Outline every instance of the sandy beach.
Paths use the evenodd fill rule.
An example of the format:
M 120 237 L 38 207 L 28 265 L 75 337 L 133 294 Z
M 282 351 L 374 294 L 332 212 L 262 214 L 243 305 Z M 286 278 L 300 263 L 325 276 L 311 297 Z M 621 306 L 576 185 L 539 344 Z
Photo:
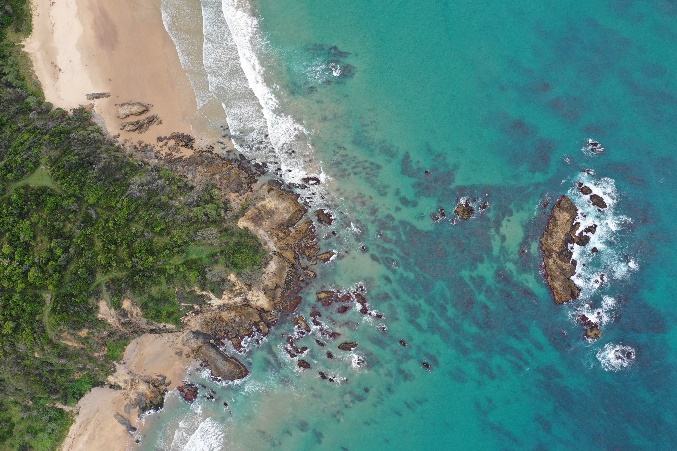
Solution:
M 163 24 L 160 8 L 161 0 L 118 0 L 114 2 L 103 0 L 33 0 L 33 34 L 24 42 L 24 50 L 30 55 L 35 73 L 41 83 L 46 100 L 61 108 L 70 109 L 83 105 L 90 106 L 102 119 L 110 134 L 135 143 L 140 140 L 155 144 L 157 136 L 167 136 L 174 132 L 187 133 L 205 142 L 215 138 L 208 130 L 194 128 L 197 106 L 191 85 L 180 64 L 175 47 Z M 78 403 L 76 419 L 63 446 L 63 450 L 126 449 L 135 442 L 125 426 L 115 419 L 116 413 L 127 419 L 132 427 L 141 428 L 132 398 L 148 389 L 148 377 L 166 376 L 168 391 L 180 384 L 191 362 L 181 343 L 181 332 L 156 335 L 145 335 L 132 341 L 125 351 L 124 358 L 108 381 L 112 385 L 119 385 L 123 390 L 101 387 L 94 388 Z M 121 122 L 145 118 L 153 114 L 158 115 L 163 123 L 153 125 L 144 133 L 120 131 Z M 141 102 L 152 107 L 145 115 L 119 119 L 117 105 L 124 102 Z M 88 101 L 87 93 L 110 93 L 110 97 Z
M 118 364 L 116 373 L 109 377 L 108 383 L 122 386 L 122 390 L 103 387 L 96 387 L 80 400 L 77 406 L 77 416 L 62 447 L 63 451 L 92 450 L 125 450 L 134 443 L 134 437 L 115 417 L 116 413 L 129 421 L 131 425 L 143 433 L 143 426 L 139 421 L 137 408 L 131 407 L 137 394 L 147 389 L 144 383 L 144 376 L 154 377 L 164 375 L 169 383 L 166 389 L 171 390 L 180 385 L 186 373 L 186 369 L 192 362 L 181 341 L 182 332 L 161 334 L 146 334 L 132 341 L 126 350 L 122 362 Z
M 120 133 L 120 139 L 155 143 L 157 136 L 166 136 L 174 132 L 187 133 L 205 139 L 217 138 L 209 135 L 209 130 L 195 130 L 196 102 L 190 83 L 180 64 L 175 47 L 163 24 L 160 8 L 161 0 L 119 0 L 112 2 L 101 0 L 32 0 L 34 32 L 25 43 L 25 50 L 31 57 L 35 73 L 40 81 L 47 101 L 65 109 L 92 104 L 94 109 L 102 118 L 111 136 Z M 132 101 L 153 105 L 148 114 L 157 114 L 163 123 L 152 125 L 148 131 L 142 134 L 120 130 L 120 123 L 144 117 L 117 118 L 117 104 Z M 86 98 L 87 93 L 110 93 L 110 97 L 91 101 Z

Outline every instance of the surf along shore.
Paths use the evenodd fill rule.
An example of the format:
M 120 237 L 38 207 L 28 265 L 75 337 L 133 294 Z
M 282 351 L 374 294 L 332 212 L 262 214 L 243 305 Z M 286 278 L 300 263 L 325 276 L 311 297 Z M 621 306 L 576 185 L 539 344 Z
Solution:
M 196 101 L 188 79 L 182 69 L 174 45 L 164 27 L 160 9 L 161 0 L 121 0 L 114 2 L 102 0 L 32 0 L 33 32 L 24 44 L 47 101 L 67 110 L 83 105 L 93 111 L 95 118 L 124 149 L 136 158 L 165 167 L 197 186 L 217 186 L 225 203 L 243 208 L 239 226 L 249 228 L 259 239 L 271 255 L 264 263 L 262 276 L 240 281 L 233 273 L 228 276 L 233 288 L 218 298 L 211 293 L 199 292 L 204 300 L 183 319 L 184 331 L 146 320 L 132 299 L 126 299 L 117 311 L 103 300 L 99 302 L 99 318 L 117 329 L 128 331 L 132 340 L 105 387 L 95 387 L 77 404 L 75 420 L 63 445 L 66 450 L 93 449 L 124 449 L 143 438 L 144 424 L 138 413 L 160 405 L 166 392 L 180 387 L 190 365 L 208 362 L 213 375 L 229 381 L 245 377 L 249 372 L 236 358 L 220 351 L 217 346 L 228 340 L 236 351 L 244 351 L 243 339 L 252 335 L 265 336 L 278 319 L 292 314 L 301 300 L 298 293 L 315 274 L 306 264 L 320 252 L 313 223 L 306 217 L 307 209 L 289 189 L 278 182 L 260 180 L 266 168 L 232 152 L 232 144 L 216 130 L 196 128 Z M 215 146 L 223 149 L 225 157 L 214 153 Z

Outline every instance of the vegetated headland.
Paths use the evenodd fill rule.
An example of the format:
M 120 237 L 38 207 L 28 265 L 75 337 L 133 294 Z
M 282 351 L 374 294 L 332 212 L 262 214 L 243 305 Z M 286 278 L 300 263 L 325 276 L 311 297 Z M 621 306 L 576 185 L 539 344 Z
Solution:
M 291 315 L 301 300 L 299 292 L 315 273 L 307 266 L 319 252 L 314 226 L 297 196 L 278 181 L 260 179 L 267 169 L 231 151 L 219 156 L 211 145 L 199 145 L 194 137 L 182 131 L 151 139 L 145 134 L 158 120 L 149 104 L 133 101 L 117 105 L 115 115 L 125 120 L 125 132 L 140 132 L 141 141 L 117 141 L 95 122 L 97 115 L 88 105 L 67 111 L 46 102 L 20 43 L 31 32 L 31 15 L 28 0 L 7 0 L 0 7 L 0 353 L 3 363 L 0 367 L 0 449 L 54 449 L 65 441 L 65 449 L 96 449 L 141 438 L 137 427 L 138 413 L 162 406 L 165 393 L 179 385 L 187 364 L 207 361 L 214 377 L 230 380 L 245 377 L 249 370 L 219 345 L 229 340 L 235 350 L 242 350 L 245 336 L 265 336 L 279 319 Z M 92 93 L 91 100 L 108 97 L 108 93 Z

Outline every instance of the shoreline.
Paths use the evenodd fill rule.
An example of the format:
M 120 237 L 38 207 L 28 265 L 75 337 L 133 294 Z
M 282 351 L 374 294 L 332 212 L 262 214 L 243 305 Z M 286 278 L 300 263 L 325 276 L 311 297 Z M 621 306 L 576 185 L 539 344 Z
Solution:
M 132 340 L 127 347 L 122 361 L 116 365 L 116 372 L 109 377 L 107 382 L 111 385 L 121 387 L 117 389 L 109 387 L 95 387 L 77 403 L 75 420 L 61 448 L 62 450 L 113 449 L 111 443 L 119 444 L 119 449 L 127 449 L 146 426 L 139 416 L 139 407 L 135 405 L 139 397 L 157 396 L 151 383 L 157 381 L 159 375 L 164 382 L 160 389 L 173 390 L 181 384 L 189 366 L 194 360 L 190 358 L 187 347 L 181 343 L 182 332 L 157 334 L 145 334 Z M 128 421 L 128 425 L 122 424 L 124 420 Z M 135 429 L 134 433 L 130 433 L 131 428 Z M 173 354 L 172 358 L 166 357 Z
M 220 138 L 218 131 L 196 126 L 197 105 L 191 84 L 181 65 L 173 42 L 165 29 L 160 9 L 161 0 L 120 0 L 114 3 L 101 0 L 65 0 L 61 2 L 46 0 L 32 0 L 33 32 L 24 43 L 24 50 L 29 54 L 34 71 L 42 86 L 46 100 L 59 107 L 69 110 L 81 105 L 90 107 L 102 121 L 109 134 L 123 142 L 135 143 L 140 140 L 154 145 L 157 137 L 178 133 L 198 135 L 202 143 L 211 143 Z M 119 118 L 117 105 L 125 102 L 141 102 L 151 107 L 147 115 L 158 115 L 161 122 L 153 125 L 144 133 L 119 130 L 122 122 L 142 119 L 149 116 L 132 116 L 123 119 Z M 88 99 L 87 94 L 104 93 L 111 96 L 97 99 Z
M 117 312 L 103 301 L 99 304 L 100 319 L 123 331 L 128 320 L 144 335 L 136 336 L 127 347 L 123 358 L 106 382 L 109 386 L 92 388 L 77 404 L 75 419 L 61 450 L 126 449 L 142 437 L 150 422 L 139 421 L 139 410 L 146 411 L 182 383 L 191 363 L 221 358 L 225 369 L 242 364 L 229 355 L 204 357 L 210 349 L 200 351 L 184 339 L 191 331 L 204 332 L 217 344 L 230 341 L 236 350 L 244 352 L 243 339 L 254 334 L 266 335 L 284 312 L 292 313 L 300 301 L 299 292 L 315 274 L 300 262 L 310 260 L 320 252 L 312 221 L 306 218 L 307 208 L 299 202 L 299 197 L 280 182 L 258 180 L 266 169 L 238 155 L 219 156 L 213 152 L 216 141 L 223 148 L 234 148 L 217 130 L 199 124 L 197 103 L 189 80 L 181 65 L 174 43 L 165 29 L 160 8 L 162 0 L 122 0 L 112 3 L 101 0 L 32 0 L 33 33 L 23 42 L 47 101 L 68 110 L 82 106 L 94 112 L 94 119 L 132 156 L 147 163 L 161 165 L 195 185 L 214 184 L 231 205 L 251 204 L 238 223 L 256 235 L 270 254 L 262 269 L 260 281 L 243 285 L 233 274 L 235 290 L 194 309 L 183 318 L 183 332 L 158 332 L 158 326 L 145 320 L 132 301 Z M 159 114 L 161 121 L 142 133 L 118 130 L 122 122 L 144 119 Z M 138 102 L 150 106 L 150 110 L 121 120 L 117 103 Z M 106 93 L 99 98 L 86 98 L 91 93 Z

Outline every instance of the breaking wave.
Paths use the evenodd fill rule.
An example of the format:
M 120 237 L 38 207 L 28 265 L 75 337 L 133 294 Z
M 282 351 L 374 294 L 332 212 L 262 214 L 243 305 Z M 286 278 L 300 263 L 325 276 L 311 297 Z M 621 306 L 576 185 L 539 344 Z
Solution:
M 627 345 L 608 343 L 602 349 L 597 352 L 596 356 L 604 370 L 615 372 L 628 368 L 633 365 L 636 355 L 635 349 Z
M 280 65 L 262 33 L 259 20 L 249 2 L 245 0 L 201 0 L 202 27 L 201 48 L 196 48 L 195 30 L 187 30 L 182 17 L 190 15 L 189 7 L 175 0 L 163 0 L 162 10 L 164 24 L 178 51 L 181 63 L 188 75 L 196 95 L 199 107 L 218 101 L 226 115 L 227 127 L 221 127 L 232 140 L 236 149 L 248 157 L 266 164 L 275 175 L 302 191 L 303 198 L 315 204 L 323 204 L 327 194 L 322 185 L 306 182 L 310 179 L 323 182 L 326 177 L 317 161 L 310 140 L 310 132 L 290 115 L 284 112 L 276 93 L 277 88 L 266 68 Z
M 590 235 L 590 242 L 585 246 L 573 246 L 573 258 L 578 262 L 576 272 L 572 279 L 581 289 L 580 299 L 587 302 L 601 287 L 606 286 L 612 281 L 625 279 L 633 272 L 639 270 L 639 265 L 635 259 L 628 254 L 623 232 L 632 221 L 629 217 L 616 213 L 616 207 L 619 197 L 614 180 L 610 178 L 601 178 L 597 179 L 586 173 L 582 173 L 578 179 L 582 186 L 590 188 L 591 192 L 590 196 L 597 195 L 605 202 L 607 208 L 599 208 L 591 203 L 590 199 L 587 195 L 583 195 L 576 186 L 570 189 L 568 194 L 579 210 L 579 214 L 575 221 L 580 222 L 579 230 L 583 230 L 589 227 L 595 227 L 595 232 Z

